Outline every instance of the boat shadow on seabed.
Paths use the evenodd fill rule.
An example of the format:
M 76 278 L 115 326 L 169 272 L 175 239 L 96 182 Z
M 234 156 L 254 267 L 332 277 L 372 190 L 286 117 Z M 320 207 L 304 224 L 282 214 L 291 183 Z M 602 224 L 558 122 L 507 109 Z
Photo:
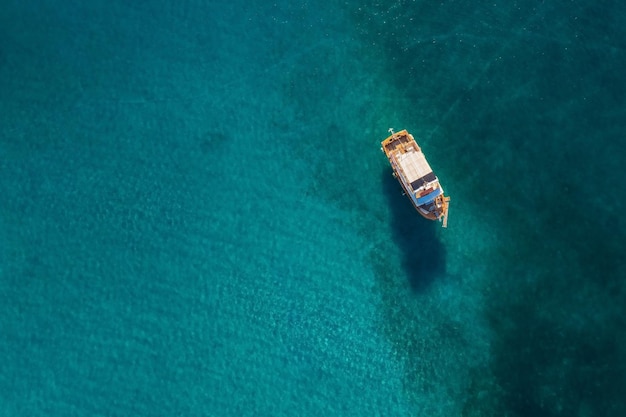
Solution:
M 402 195 L 403 191 L 397 180 L 392 176 L 389 170 L 384 170 L 382 183 L 384 193 L 387 198 L 392 214 L 392 230 L 393 238 L 398 248 L 402 250 L 403 264 L 409 284 L 414 292 L 421 292 L 427 290 L 437 277 L 442 276 L 445 271 L 445 249 L 438 239 L 436 233 L 437 228 L 441 228 L 440 222 L 427 220 L 417 213 L 406 195 Z

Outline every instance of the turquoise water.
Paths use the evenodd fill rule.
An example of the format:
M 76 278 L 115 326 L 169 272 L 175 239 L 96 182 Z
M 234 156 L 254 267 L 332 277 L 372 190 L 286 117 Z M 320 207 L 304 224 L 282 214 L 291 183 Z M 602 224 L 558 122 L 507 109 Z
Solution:
M 481 416 L 615 416 L 626 414 L 625 239 L 623 169 L 626 164 L 626 77 L 626 7 L 616 1 L 496 3 L 403 1 L 373 2 L 188 2 L 40 1 L 6 3 L 0 10 L 0 317 L 0 413 L 4 416 L 294 416 L 344 415 Z M 389 128 L 408 129 L 416 136 L 452 199 L 448 230 L 419 217 L 402 194 L 379 147 Z

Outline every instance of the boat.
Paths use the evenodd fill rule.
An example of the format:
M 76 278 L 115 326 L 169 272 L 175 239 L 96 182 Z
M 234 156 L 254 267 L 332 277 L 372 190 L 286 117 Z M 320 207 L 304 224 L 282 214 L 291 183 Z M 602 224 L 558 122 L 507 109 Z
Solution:
M 404 191 L 419 214 L 430 220 L 438 220 L 442 222 L 443 227 L 447 227 L 448 209 L 450 198 L 445 196 L 443 188 L 426 159 L 424 154 L 412 135 L 406 130 L 402 130 L 396 133 L 392 129 L 388 129 L 391 135 L 381 142 L 381 149 L 386 155 L 393 170 L 393 174 L 399 181 Z

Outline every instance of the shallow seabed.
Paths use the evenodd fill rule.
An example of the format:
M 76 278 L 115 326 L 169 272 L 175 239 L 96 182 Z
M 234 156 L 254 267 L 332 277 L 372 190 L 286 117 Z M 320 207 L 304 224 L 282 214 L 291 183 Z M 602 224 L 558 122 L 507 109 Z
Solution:
M 240 416 L 345 415 L 492 416 L 613 416 L 626 414 L 626 356 L 624 332 L 626 225 L 621 215 L 626 198 L 621 176 L 626 154 L 625 78 L 619 69 L 626 67 L 626 7 L 617 2 L 528 2 L 524 6 L 459 2 L 220 2 L 87 2 L 40 0 L 24 5 L 15 1 L 0 10 L 0 165 L 0 288 L 3 368 L 0 372 L 0 411 L 6 416 L 133 415 Z M 402 194 L 379 147 L 389 127 L 413 132 L 452 199 L 448 230 L 419 217 Z

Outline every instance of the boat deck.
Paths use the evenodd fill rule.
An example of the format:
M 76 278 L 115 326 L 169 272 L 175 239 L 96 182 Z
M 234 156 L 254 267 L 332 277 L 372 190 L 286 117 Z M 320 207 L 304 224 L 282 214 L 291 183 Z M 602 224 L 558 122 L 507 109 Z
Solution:
M 384 146 L 387 153 L 390 153 L 398 148 L 402 148 L 406 145 L 415 141 L 408 137 L 408 134 L 401 134 L 405 131 L 396 133 L 394 137 L 389 140 L 385 141 Z
M 444 196 L 443 191 L 438 179 L 432 170 L 419 146 L 412 136 L 405 130 L 395 133 L 390 129 L 391 135 L 381 143 L 382 149 L 388 158 L 405 193 L 409 194 L 411 202 L 421 215 L 431 220 L 442 220 L 443 227 L 447 227 L 449 197 Z
M 408 184 L 415 190 L 426 183 L 435 180 L 433 172 L 424 155 L 412 136 L 410 136 L 406 130 L 394 134 L 383 142 L 384 149 L 389 159 L 396 163 L 396 164 L 401 171 Z
M 397 152 L 392 153 L 392 158 L 398 163 L 405 175 L 406 179 L 409 184 L 418 183 L 420 179 L 424 178 L 429 174 L 433 172 L 423 153 L 419 151 L 414 150 L 412 146 L 408 148 L 405 148 L 406 152 L 405 153 Z

